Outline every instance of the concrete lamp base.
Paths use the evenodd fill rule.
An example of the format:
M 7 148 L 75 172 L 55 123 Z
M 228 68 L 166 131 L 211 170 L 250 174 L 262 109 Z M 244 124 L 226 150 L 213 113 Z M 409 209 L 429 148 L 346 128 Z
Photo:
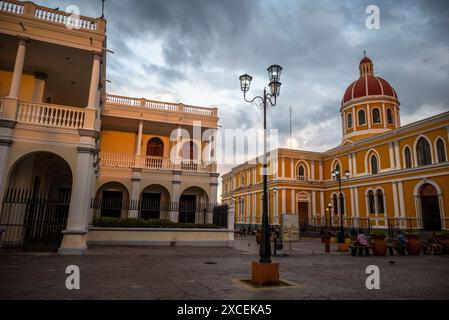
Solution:
M 253 260 L 252 265 L 252 281 L 253 283 L 261 286 L 265 285 L 280 284 L 279 275 L 279 263 L 261 263 Z

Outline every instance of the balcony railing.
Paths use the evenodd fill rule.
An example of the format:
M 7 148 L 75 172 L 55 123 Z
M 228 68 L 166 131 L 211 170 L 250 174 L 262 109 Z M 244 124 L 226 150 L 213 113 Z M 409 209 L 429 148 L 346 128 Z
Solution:
M 18 106 L 17 121 L 23 123 L 28 123 L 41 125 L 75 129 L 82 128 L 84 127 L 85 117 L 85 110 L 80 108 L 56 105 L 40 103 L 19 102 Z
M 108 94 L 106 100 L 107 103 L 113 105 L 137 107 L 155 110 L 164 111 L 182 112 L 185 113 L 198 114 L 208 116 L 217 116 L 217 108 L 207 108 L 198 106 L 186 105 L 179 103 L 162 102 L 158 101 L 128 97 L 116 95 L 112 95 Z
M 162 170 L 178 170 L 188 172 L 193 172 L 208 173 L 213 172 L 214 168 L 211 164 L 207 165 L 203 163 L 193 160 L 183 160 L 178 163 L 172 163 L 169 158 L 139 155 L 123 154 L 119 154 L 100 152 L 100 165 L 105 167 L 128 168 L 136 168 Z
M 104 24 L 100 27 L 97 19 L 84 16 L 80 16 L 75 19 L 72 14 L 64 11 L 57 10 L 37 5 L 31 2 L 24 2 L 13 0 L 7 0 L 5 1 L 0 1 L 0 11 L 21 15 L 30 16 L 36 19 L 58 24 L 69 25 L 74 29 L 95 30 L 104 30 Z

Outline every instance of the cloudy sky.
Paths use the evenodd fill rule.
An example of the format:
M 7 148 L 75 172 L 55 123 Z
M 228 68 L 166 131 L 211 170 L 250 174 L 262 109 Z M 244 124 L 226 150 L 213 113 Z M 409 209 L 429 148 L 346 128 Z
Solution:
M 358 77 L 358 65 L 365 49 L 374 62 L 377 74 L 390 82 L 399 94 L 403 124 L 446 111 L 449 107 L 449 1 L 408 1 L 395 0 L 387 1 L 281 0 L 129 0 L 106 0 L 105 16 L 107 20 L 108 47 L 116 53 L 108 55 L 108 89 L 109 93 L 219 107 L 220 124 L 225 128 L 260 128 L 262 113 L 255 107 L 243 102 L 238 80 L 239 75 L 246 72 L 254 77 L 251 95 L 257 94 L 268 83 L 266 68 L 273 63 L 283 66 L 282 90 L 278 106 L 268 112 L 268 126 L 280 130 L 280 146 L 289 147 L 289 106 L 293 113 L 293 148 L 322 151 L 339 145 L 341 137 L 339 109 L 342 96 L 347 86 Z M 78 5 L 82 15 L 101 16 L 101 0 L 36 0 L 40 4 L 64 10 L 67 5 Z M 380 8 L 380 30 L 366 29 L 366 7 L 373 4 Z

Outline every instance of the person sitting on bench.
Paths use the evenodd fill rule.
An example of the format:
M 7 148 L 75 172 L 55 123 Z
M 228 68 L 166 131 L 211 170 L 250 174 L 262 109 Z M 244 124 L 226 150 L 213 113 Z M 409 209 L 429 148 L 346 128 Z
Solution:
M 359 231 L 361 232 L 357 235 L 357 239 L 355 244 L 358 246 L 369 246 L 370 244 L 367 237 L 363 232 L 364 231 Z

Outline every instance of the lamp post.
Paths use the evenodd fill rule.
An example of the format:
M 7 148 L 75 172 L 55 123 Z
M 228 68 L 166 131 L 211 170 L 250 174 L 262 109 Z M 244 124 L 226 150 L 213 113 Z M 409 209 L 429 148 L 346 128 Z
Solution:
M 263 109 L 264 146 L 263 155 L 263 199 L 262 222 L 262 236 L 259 253 L 260 256 L 259 263 L 271 263 L 271 251 L 268 209 L 267 175 L 267 147 L 266 124 L 266 111 L 268 107 L 275 107 L 280 91 L 281 83 L 279 82 L 282 69 L 279 65 L 271 65 L 268 69 L 270 93 L 267 93 L 265 86 L 262 96 L 257 96 L 252 99 L 247 99 L 246 94 L 249 90 L 252 77 L 247 74 L 239 76 L 241 89 L 244 94 L 244 100 L 249 103 L 259 100 L 263 103 L 261 107 L 256 104 L 259 109 Z
M 344 235 L 343 220 L 342 199 L 342 189 L 341 182 L 342 184 L 341 175 L 339 169 L 335 169 L 332 173 L 332 177 L 333 177 L 335 181 L 339 183 L 339 195 L 338 200 L 339 202 L 336 209 L 339 211 L 340 215 L 340 235 L 338 239 L 339 244 L 340 243 L 344 243 L 345 242 Z M 344 174 L 346 178 L 347 179 L 348 179 L 350 174 L 348 170 L 345 170 Z
M 329 214 L 329 229 L 333 228 L 332 227 L 332 213 L 331 211 L 332 207 L 331 203 L 329 203 L 326 209 L 326 210 Z M 327 223 L 326 224 L 327 226 Z

